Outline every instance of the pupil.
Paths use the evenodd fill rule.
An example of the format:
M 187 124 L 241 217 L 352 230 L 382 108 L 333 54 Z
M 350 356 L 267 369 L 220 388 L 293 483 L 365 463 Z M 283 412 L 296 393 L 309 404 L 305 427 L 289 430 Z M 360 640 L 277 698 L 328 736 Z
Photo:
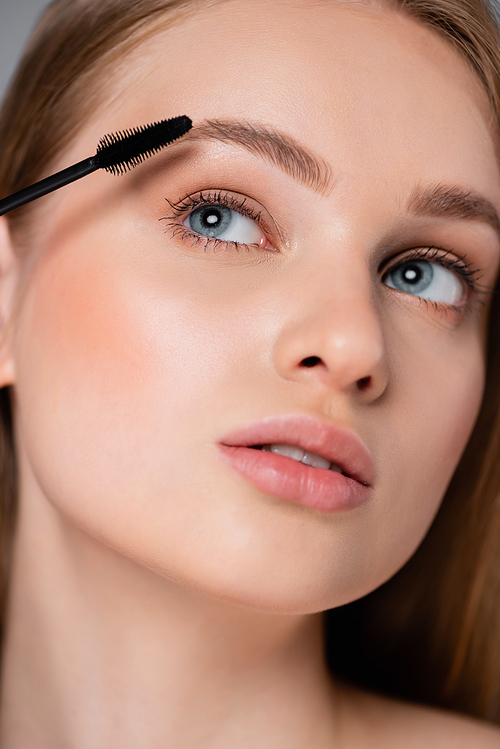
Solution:
M 422 277 L 422 273 L 419 267 L 415 265 L 407 266 L 404 272 L 404 280 L 408 283 L 412 284 L 416 284 L 420 281 Z
M 216 211 L 212 208 L 207 211 L 203 217 L 203 221 L 207 226 L 211 227 L 215 227 L 221 222 L 222 218 L 220 212 Z

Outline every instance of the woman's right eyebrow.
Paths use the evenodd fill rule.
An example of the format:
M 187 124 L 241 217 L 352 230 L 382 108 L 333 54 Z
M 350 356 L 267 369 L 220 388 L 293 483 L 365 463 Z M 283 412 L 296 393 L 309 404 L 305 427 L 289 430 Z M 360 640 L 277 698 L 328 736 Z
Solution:
M 333 171 L 330 165 L 289 136 L 272 129 L 261 123 L 233 120 L 206 120 L 192 128 L 179 142 L 215 140 L 230 144 L 236 144 L 276 165 L 285 173 L 305 186 L 322 195 L 330 193 L 336 181 Z

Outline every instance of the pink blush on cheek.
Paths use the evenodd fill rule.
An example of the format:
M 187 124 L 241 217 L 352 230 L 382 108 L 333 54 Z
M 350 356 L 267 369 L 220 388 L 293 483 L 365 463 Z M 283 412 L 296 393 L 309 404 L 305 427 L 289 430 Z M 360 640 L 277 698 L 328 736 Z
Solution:
M 155 348 L 159 348 L 147 330 L 147 311 L 143 296 L 131 294 L 132 285 L 123 275 L 91 256 L 83 261 L 58 253 L 36 271 L 24 301 L 17 331 L 16 361 L 19 428 L 27 459 L 44 495 L 80 527 L 114 545 L 131 533 L 133 538 L 142 496 L 154 495 L 157 484 L 156 471 L 164 458 L 166 438 L 158 435 L 158 425 L 169 423 L 169 411 L 157 403 L 163 381 Z M 156 439 L 156 452 L 152 448 L 152 438 Z
M 74 261 L 63 259 L 60 254 L 57 263 L 51 263 L 37 275 L 23 350 L 30 359 L 36 358 L 38 371 L 49 381 L 45 384 L 48 389 L 59 380 L 59 387 L 70 387 L 75 395 L 81 385 L 86 391 L 91 383 L 105 394 L 134 385 L 143 375 L 147 359 L 139 324 L 131 309 L 127 309 L 123 295 L 119 294 L 118 283 L 104 269 L 89 262 L 75 270 Z
M 67 487 L 63 493 L 69 497 L 73 490 L 73 477 L 64 478 L 67 464 L 72 462 L 77 473 L 97 478 L 104 473 L 111 474 L 130 459 L 132 453 L 139 460 L 152 428 L 150 421 L 155 415 L 150 403 L 155 394 L 146 384 L 157 381 L 150 342 L 144 330 L 144 305 L 130 294 L 130 285 L 92 256 L 84 261 L 59 252 L 38 268 L 27 293 L 19 321 L 16 352 L 17 392 L 24 441 L 50 495 L 52 482 L 61 480 Z

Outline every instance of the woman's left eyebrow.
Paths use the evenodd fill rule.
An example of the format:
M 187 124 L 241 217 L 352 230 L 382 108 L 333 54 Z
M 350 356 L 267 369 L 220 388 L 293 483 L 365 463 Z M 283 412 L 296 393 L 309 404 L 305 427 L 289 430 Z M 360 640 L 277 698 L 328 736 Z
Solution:
M 264 158 L 280 168 L 285 173 L 305 186 L 322 195 L 328 194 L 332 189 L 336 181 L 333 170 L 328 163 L 307 149 L 289 136 L 272 129 L 261 123 L 251 123 L 230 119 L 232 120 L 206 120 L 192 128 L 178 143 L 182 143 L 192 140 L 214 140 L 241 146 L 254 154 Z
M 420 216 L 429 216 L 439 218 L 447 218 L 470 219 L 486 223 L 494 229 L 500 241 L 500 218 L 496 209 L 492 202 L 477 192 L 457 186 L 440 183 L 426 187 L 418 185 L 414 190 L 407 205 L 407 210 L 411 215 Z

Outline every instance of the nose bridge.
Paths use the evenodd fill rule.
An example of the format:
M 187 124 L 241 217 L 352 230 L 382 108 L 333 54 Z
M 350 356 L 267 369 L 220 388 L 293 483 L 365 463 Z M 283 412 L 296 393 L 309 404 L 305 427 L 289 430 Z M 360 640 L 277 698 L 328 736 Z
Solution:
M 316 267 L 313 272 L 301 275 L 292 296 L 293 301 L 284 314 L 288 316 L 275 347 L 275 365 L 280 374 L 289 379 L 295 379 L 316 377 L 338 390 L 363 389 L 368 385 L 371 393 L 376 397 L 385 389 L 387 380 L 387 360 L 382 317 L 374 291 L 372 274 L 366 262 L 351 257 L 350 253 L 337 263 L 330 262 L 327 267 Z M 315 369 L 315 375 L 308 370 Z

